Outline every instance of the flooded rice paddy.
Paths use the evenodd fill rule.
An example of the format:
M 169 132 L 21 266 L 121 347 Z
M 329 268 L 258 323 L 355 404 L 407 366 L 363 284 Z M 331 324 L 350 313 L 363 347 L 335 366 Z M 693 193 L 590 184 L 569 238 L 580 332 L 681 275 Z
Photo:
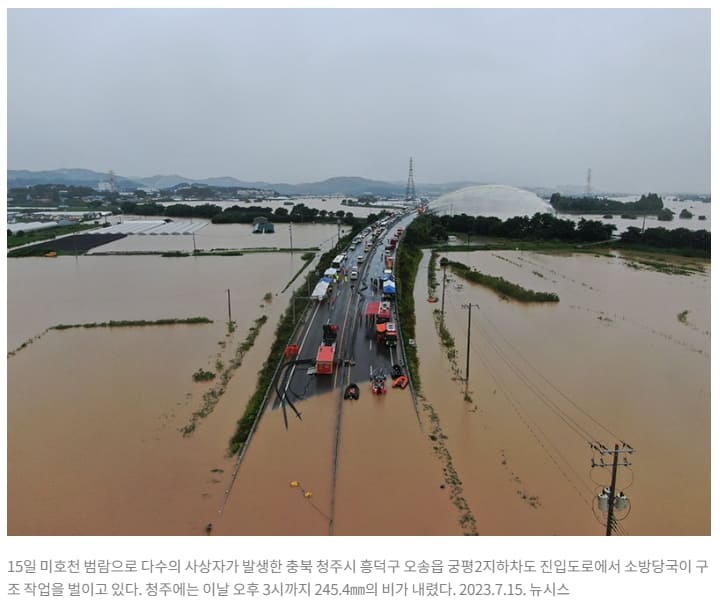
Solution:
M 218 535 L 460 535 L 462 508 L 470 511 L 480 535 L 603 534 L 593 497 L 609 479 L 609 470 L 591 467 L 590 438 L 612 445 L 620 438 L 635 447 L 631 467 L 620 469 L 618 484 L 633 501 L 618 530 L 628 534 L 698 535 L 710 532 L 710 301 L 709 264 L 684 275 L 667 274 L 641 261 L 588 255 L 556 256 L 523 252 L 448 253 L 448 257 L 535 290 L 557 292 L 562 301 L 554 305 L 519 305 L 452 276 L 447 288 L 445 321 L 458 349 L 453 364 L 441 349 L 434 327 L 434 312 L 442 303 L 427 303 L 427 255 L 416 277 L 417 340 L 424 396 L 418 420 L 409 392 L 391 389 L 385 398 L 374 398 L 363 384 L 360 401 L 343 401 L 338 427 L 338 396 L 333 392 L 298 403 L 303 421 L 291 417 L 287 432 L 279 409 L 264 412 L 227 499 L 235 460 L 225 456 L 227 443 L 255 385 L 257 372 L 266 358 L 287 294 L 278 294 L 303 263 L 297 254 L 259 254 L 240 257 L 164 258 L 150 256 L 11 259 L 8 263 L 8 350 L 56 324 L 206 315 L 214 324 L 118 329 L 79 329 L 48 332 L 8 359 L 8 534 L 202 534 L 209 521 Z M 212 385 L 191 381 L 196 369 L 226 365 L 261 313 L 269 318 L 214 408 L 187 438 L 180 433 Z M 469 403 L 464 397 L 467 302 L 472 302 Z M 227 332 L 227 287 L 237 331 Z M 455 502 L 450 468 L 463 487 Z M 435 434 L 429 418 L 433 409 L 439 422 Z
M 8 534 L 120 534 L 198 534 L 214 519 L 233 463 L 226 456 L 226 446 L 256 384 L 257 372 L 268 355 L 277 321 L 287 304 L 286 294 L 275 296 L 302 264 L 300 255 L 268 254 L 225 258 L 171 259 L 141 256 L 8 260 L 8 342 L 9 348 L 57 323 L 78 323 L 119 319 L 150 319 L 201 315 L 215 320 L 213 324 L 160 326 L 139 328 L 51 330 L 8 359 Z M 218 373 L 218 360 L 225 370 L 257 317 L 268 316 L 253 347 L 248 351 L 212 412 L 200 421 L 191 436 L 183 437 L 180 432 L 203 403 L 203 396 L 215 383 L 192 382 L 192 374 L 200 368 Z M 227 287 L 230 291 L 232 316 L 238 327 L 230 335 L 227 328 Z M 270 303 L 262 299 L 267 290 L 274 294 Z
M 591 467 L 591 458 L 601 459 L 589 449 L 588 440 L 600 441 L 611 447 L 621 439 L 637 449 L 630 457 L 631 467 L 620 467 L 617 488 L 623 488 L 631 501 L 628 517 L 621 520 L 620 531 L 635 535 L 705 535 L 710 533 L 710 304 L 709 264 L 688 275 L 667 274 L 624 258 L 548 255 L 525 252 L 450 252 L 450 258 L 534 290 L 558 293 L 560 304 L 525 305 L 499 298 L 494 292 L 448 275 L 444 322 L 456 341 L 455 374 L 441 349 L 430 351 L 435 341 L 433 313 L 442 303 L 426 303 L 427 256 L 423 259 L 416 284 L 417 329 L 424 394 L 439 414 L 449 447 L 480 533 L 502 535 L 603 534 L 602 515 L 594 510 L 594 496 L 610 479 L 609 469 Z M 471 302 L 470 403 L 464 400 L 468 310 L 461 307 Z

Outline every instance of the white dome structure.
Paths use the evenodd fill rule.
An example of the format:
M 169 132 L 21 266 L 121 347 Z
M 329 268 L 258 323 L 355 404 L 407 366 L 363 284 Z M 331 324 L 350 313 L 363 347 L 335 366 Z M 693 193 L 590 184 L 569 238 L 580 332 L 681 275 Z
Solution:
M 446 215 L 467 214 L 473 216 L 489 216 L 504 219 L 517 216 L 531 216 L 537 213 L 553 213 L 553 209 L 548 203 L 532 192 L 509 186 L 501 185 L 484 185 L 467 187 L 444 195 L 432 202 L 429 207 L 430 211 L 439 215 Z

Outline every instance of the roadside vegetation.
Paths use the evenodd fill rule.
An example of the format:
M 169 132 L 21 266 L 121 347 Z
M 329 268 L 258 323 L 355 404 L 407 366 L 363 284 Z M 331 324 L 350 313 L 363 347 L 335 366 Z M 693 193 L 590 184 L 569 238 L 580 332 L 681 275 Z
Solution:
M 436 263 L 439 253 L 435 251 L 431 251 L 431 254 L 428 265 L 428 291 L 429 299 L 437 301 L 437 297 L 435 295 L 435 291 L 439 284 L 438 284 L 436 276 Z
M 429 429 L 428 436 L 431 441 L 435 456 L 442 464 L 445 483 L 440 488 L 448 488 L 449 497 L 459 512 L 459 524 L 464 535 L 478 535 L 476 520 L 463 494 L 463 485 L 456 471 L 451 454 L 447 446 L 447 436 L 442 428 L 439 417 L 433 405 L 426 401 L 422 393 L 419 371 L 419 360 L 416 346 L 406 345 L 404 349 L 408 366 L 408 370 L 415 394 L 422 405 L 424 414 L 428 420 Z M 399 324 L 404 338 L 414 338 L 416 321 L 413 289 L 417 271 L 423 252 L 419 245 L 424 235 L 420 232 L 420 224 L 427 225 L 427 221 L 419 222 L 424 216 L 419 216 L 407 229 L 399 246 L 396 264 L 396 276 L 401 281 L 399 285 L 398 304 Z M 455 378 L 460 377 L 460 372 L 455 362 L 456 356 L 455 341 L 440 319 L 441 313 L 439 309 L 434 309 L 434 317 L 441 342 L 452 364 Z M 438 255 L 433 251 L 429 262 L 427 278 L 429 298 L 434 295 L 437 284 L 435 273 L 435 261 Z
M 399 246 L 396 261 L 396 276 L 398 289 L 397 304 L 399 319 L 400 331 L 404 340 L 414 339 L 416 320 L 415 314 L 414 287 L 418 267 L 423 255 L 422 250 L 414 244 L 414 240 L 408 239 L 408 232 L 406 232 Z M 409 375 L 412 385 L 418 393 L 421 389 L 421 383 L 419 373 L 419 363 L 416 346 L 408 343 L 403 348 L 406 358 Z

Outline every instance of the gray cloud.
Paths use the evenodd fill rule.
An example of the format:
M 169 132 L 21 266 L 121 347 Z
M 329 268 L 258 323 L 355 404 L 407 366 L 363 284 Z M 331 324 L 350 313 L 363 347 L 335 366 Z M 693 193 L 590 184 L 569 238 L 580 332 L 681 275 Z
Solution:
M 591 166 L 595 188 L 639 191 L 710 191 L 710 14 L 708 10 L 68 10 L 10 10 L 8 14 L 8 167 L 36 169 L 83 167 L 129 175 L 177 173 L 193 177 L 229 174 L 246 180 L 309 181 L 336 175 L 359 175 L 388 180 L 405 180 L 408 156 L 414 155 L 419 182 L 465 179 L 526 185 L 582 184 Z

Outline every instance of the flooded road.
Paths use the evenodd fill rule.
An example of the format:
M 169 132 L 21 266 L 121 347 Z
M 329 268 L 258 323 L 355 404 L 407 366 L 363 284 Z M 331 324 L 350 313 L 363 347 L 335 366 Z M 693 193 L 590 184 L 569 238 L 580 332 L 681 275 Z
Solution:
M 360 400 L 343 401 L 337 471 L 333 474 L 339 389 L 295 404 L 302 415 L 301 421 L 290 415 L 289 431 L 285 431 L 280 409 L 267 410 L 250 445 L 235 481 L 230 499 L 216 525 L 216 532 L 226 534 L 281 535 L 452 535 L 462 534 L 447 489 L 441 487 L 444 481 L 440 462 L 433 456 L 429 440 L 419 428 L 409 392 L 391 388 L 383 398 L 374 396 L 367 385 L 361 385 Z M 304 499 L 301 490 L 288 486 L 293 480 L 312 493 L 311 499 Z
M 710 532 L 710 298 L 709 269 L 688 276 L 664 274 L 618 258 L 548 255 L 519 252 L 449 253 L 450 258 L 531 289 L 558 293 L 562 302 L 552 305 L 524 305 L 500 299 L 494 292 L 448 276 L 445 324 L 455 339 L 459 380 L 455 382 L 434 333 L 433 310 L 441 305 L 426 303 L 427 255 L 422 262 L 416 285 L 417 332 L 424 394 L 439 411 L 448 443 L 481 534 L 602 534 L 601 514 L 593 511 L 593 497 L 609 480 L 609 469 L 591 468 L 590 438 L 613 446 L 620 438 L 636 448 L 630 468 L 620 468 L 618 484 L 632 500 L 631 513 L 620 525 L 628 534 L 701 535 Z M 471 306 L 470 404 L 463 399 L 468 311 L 461 306 Z M 688 506 L 670 506 L 674 491 Z
M 337 480 L 336 535 L 461 535 L 455 506 L 451 502 L 440 462 L 433 454 L 431 441 L 419 426 L 409 392 L 390 388 L 384 398 L 372 395 L 368 386 L 362 386 L 360 401 L 345 401 L 343 408 L 341 451 Z

